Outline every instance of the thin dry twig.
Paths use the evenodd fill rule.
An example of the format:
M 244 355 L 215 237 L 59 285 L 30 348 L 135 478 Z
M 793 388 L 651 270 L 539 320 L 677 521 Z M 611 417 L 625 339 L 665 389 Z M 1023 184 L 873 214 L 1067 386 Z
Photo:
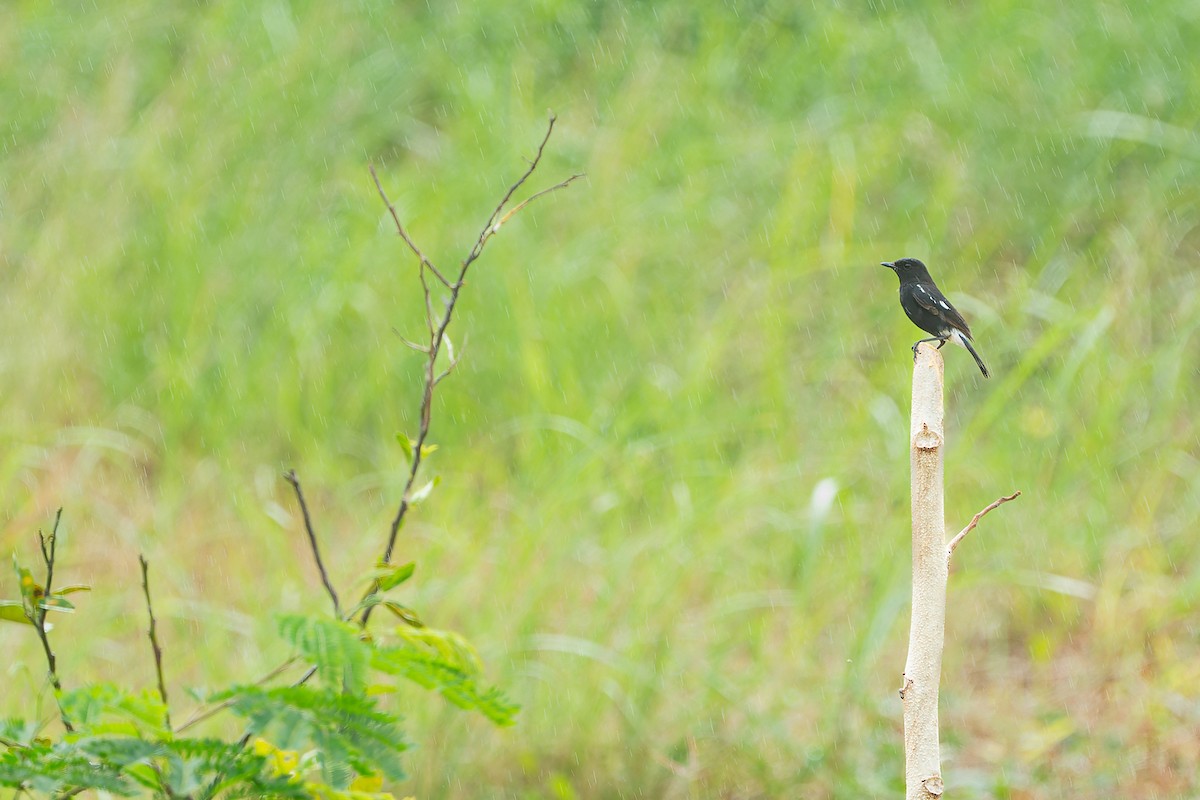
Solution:
M 951 539 L 947 546 L 947 558 L 949 559 L 963 539 L 974 529 L 982 518 L 984 516 L 1001 505 L 1015 499 L 1021 495 L 1022 491 L 1017 491 L 1010 495 L 1001 497 L 977 513 L 966 527 Z
M 445 287 L 450 288 L 450 284 L 441 273 L 422 252 L 409 235 L 405 229 L 394 206 L 387 195 L 376 172 L 374 165 L 369 165 L 369 172 L 384 203 L 392 218 L 399 235 L 418 258 L 422 267 L 428 267 Z
M 152 648 L 155 665 L 158 691 L 164 707 L 164 722 L 167 729 L 171 729 L 171 723 L 167 692 L 164 678 L 163 665 L 163 652 L 159 643 L 156 630 L 157 626 L 152 604 L 148 580 L 148 562 L 144 555 L 139 554 L 139 559 L 142 577 L 142 584 L 149 621 L 148 635 Z
M 410 506 L 409 497 L 418 473 L 429 428 L 434 387 L 456 367 L 466 343 L 452 357 L 447 369 L 439 374 L 434 370 L 443 344 L 449 342 L 446 333 L 469 267 L 479 257 L 486 242 L 505 222 L 535 199 L 548 193 L 565 187 L 584 175 L 577 174 L 526 199 L 497 221 L 511 197 L 527 180 L 539 164 L 557 118 L 551 114 L 547 131 L 526 171 L 508 190 L 489 218 L 471 250 L 461 264 L 457 278 L 453 283 L 427 258 L 406 231 L 393 204 L 388 197 L 373 165 L 368 169 L 400 236 L 419 261 L 419 276 L 423 289 L 429 345 L 422 345 L 400 337 L 405 345 L 427 356 L 420 416 L 421 421 L 417 441 L 413 443 L 413 457 L 398 511 L 392 522 L 383 561 L 389 563 L 399 529 Z M 340 604 L 324 568 L 307 508 L 298 480 L 293 471 L 284 476 L 295 490 L 304 517 L 306 529 L 322 579 L 340 619 Z M 181 733 L 230 707 L 234 700 L 227 700 L 208 707 L 201 705 L 174 732 Z M 431 291 L 425 275 L 426 267 L 448 291 L 443 315 L 435 327 Z M 256 681 L 254 685 L 264 685 L 300 660 L 292 657 Z M 292 685 L 302 685 L 312 678 L 318 668 L 311 666 Z M 374 607 L 367 607 L 359 622 L 365 628 Z M 250 739 L 248 733 L 241 741 L 243 745 Z M 376 584 L 367 594 L 379 590 Z
M 446 336 L 445 340 L 447 351 L 450 360 L 448 366 L 435 378 L 434 383 L 435 386 L 450 375 L 458 365 L 466 349 L 467 343 L 466 336 L 456 352 L 451 345 L 450 339 Z
M 429 350 L 427 346 L 419 344 L 408 339 L 397 332 L 397 334 L 404 345 L 417 352 L 428 354 Z
M 505 208 L 513 196 L 526 182 L 541 162 L 546 145 L 554 129 L 556 117 L 551 113 L 546 132 L 526 170 L 508 189 L 489 217 L 468 254 L 461 263 L 456 279 L 451 283 L 428 259 L 407 233 L 394 206 L 388 197 L 373 166 L 370 172 L 399 234 L 419 260 L 419 274 L 425 299 L 426 323 L 430 336 L 428 346 L 405 341 L 409 347 L 426 354 L 425 372 L 417 437 L 412 444 L 412 456 L 400 503 L 390 525 L 389 534 L 382 558 L 383 563 L 390 563 L 398 533 L 411 506 L 410 497 L 420 469 L 430 426 L 434 388 L 453 371 L 461 357 L 461 347 L 458 355 L 451 354 L 451 360 L 445 371 L 437 371 L 437 361 L 444 345 L 449 341 L 446 334 L 471 265 L 479 258 L 486 244 L 505 222 L 535 199 L 551 192 L 565 187 L 582 176 L 577 174 L 553 186 L 535 193 L 506 213 Z M 424 271 L 427 266 L 448 291 L 442 316 L 434 323 L 431 293 Z M 364 627 L 368 622 L 374 607 L 369 605 L 363 612 L 360 621 Z M 378 590 L 377 583 L 368 590 L 368 595 Z
M 235 700 L 229 699 L 208 707 L 202 705 L 195 709 L 186 721 L 173 730 L 177 734 L 182 733 L 196 725 L 214 716 L 234 704 Z M 293 656 L 254 682 L 254 686 L 260 686 L 269 682 L 295 664 L 299 660 Z
M 342 618 L 338 596 L 330 580 L 321 556 L 316 535 L 312 523 L 308 507 L 298 478 L 294 470 L 289 470 L 284 476 L 287 481 L 293 488 L 302 512 L 303 521 L 312 552 L 323 584 L 333 604 L 335 615 L 338 619 Z
M 557 184 L 539 191 L 523 201 L 510 210 L 492 226 L 490 235 L 497 233 L 502 226 L 512 217 L 533 201 L 546 194 L 566 187 L 573 182 L 579 179 L 586 177 L 586 173 L 576 173 Z
M 534 157 L 526 170 L 515 183 L 511 186 L 493 211 L 462 266 L 456 286 L 461 286 L 469 265 L 479 257 L 487 241 L 499 231 L 498 219 L 509 201 L 515 193 L 531 176 L 541 161 L 545 147 L 551 136 L 556 122 L 556 116 L 551 112 L 547 130 Z M 566 185 L 579 176 L 574 176 L 560 185 L 535 195 L 515 209 L 513 213 L 539 195 Z M 503 219 L 510 217 L 511 213 Z

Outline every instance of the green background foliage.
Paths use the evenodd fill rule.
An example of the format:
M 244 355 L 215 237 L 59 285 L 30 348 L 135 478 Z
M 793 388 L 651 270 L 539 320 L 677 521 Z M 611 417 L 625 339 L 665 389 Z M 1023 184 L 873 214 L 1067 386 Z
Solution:
M 152 559 L 169 683 L 205 688 L 252 680 L 288 655 L 273 616 L 324 608 L 282 469 L 295 467 L 305 482 L 334 579 L 343 584 L 379 557 L 406 472 L 395 432 L 416 433 L 421 359 L 396 338 L 421 334 L 415 265 L 390 228 L 365 168 L 373 162 L 414 237 L 439 265 L 460 259 L 556 110 L 561 120 L 534 189 L 583 170 L 589 179 L 541 201 L 504 228 L 473 271 L 452 332 L 466 359 L 435 401 L 430 467 L 443 481 L 405 526 L 395 558 L 420 565 L 401 595 L 433 626 L 463 631 L 523 711 L 515 728 L 496 729 L 412 689 L 403 792 L 435 797 L 858 797 L 897 792 L 901 774 L 898 688 L 907 626 L 907 414 L 912 327 L 896 307 L 895 279 L 878 261 L 922 256 L 972 325 L 995 379 L 983 382 L 964 352 L 948 352 L 947 519 L 952 530 L 1001 493 L 1026 493 L 988 518 L 954 557 L 942 711 L 947 782 L 964 798 L 1194 793 L 1197 769 L 1200 458 L 1195 413 L 1200 357 L 1200 72 L 1194 68 L 1200 15 L 1183 3 L 605 3 L 127 3 L 14 2 L 0 6 L 0 544 L 32 555 L 32 532 L 64 504 L 70 536 L 58 580 L 97 587 L 54 621 L 65 687 L 98 680 L 153 686 L 136 579 L 138 550 Z M 27 626 L 0 624 L 6 712 L 41 689 L 45 665 Z

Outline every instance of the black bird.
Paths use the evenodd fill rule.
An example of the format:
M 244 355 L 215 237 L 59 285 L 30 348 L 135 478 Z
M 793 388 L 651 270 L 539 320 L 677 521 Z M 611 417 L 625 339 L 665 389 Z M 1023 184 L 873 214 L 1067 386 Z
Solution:
M 920 343 L 937 341 L 939 350 L 947 340 L 963 347 L 970 352 L 985 378 L 991 377 L 989 371 L 972 345 L 972 335 L 965 319 L 949 302 L 935 284 L 926 267 L 921 261 L 913 258 L 903 258 L 894 262 L 882 262 L 881 265 L 894 270 L 900 280 L 899 295 L 903 309 L 912 322 L 921 329 L 934 335 L 930 338 L 922 339 L 913 344 L 914 360 Z

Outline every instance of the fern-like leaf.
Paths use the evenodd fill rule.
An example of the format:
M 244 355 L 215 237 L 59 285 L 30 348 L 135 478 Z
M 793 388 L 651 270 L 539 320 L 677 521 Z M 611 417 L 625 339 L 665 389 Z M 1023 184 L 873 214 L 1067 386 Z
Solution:
M 436 650 L 405 645 L 376 648 L 371 665 L 382 672 L 407 679 L 442 694 L 448 701 L 462 709 L 477 711 L 498 726 L 508 726 L 514 723 L 519 706 L 513 703 L 497 688 L 481 688 L 463 662 Z
M 181 739 L 164 744 L 164 765 L 160 770 L 160 775 L 170 788 L 170 796 L 181 797 L 296 798 L 311 798 L 311 794 L 301 783 L 286 775 L 279 775 L 272 768 L 268 759 L 235 743 L 211 739 Z
M 404 777 L 399 755 L 407 746 L 394 716 L 378 709 L 372 698 L 303 686 L 266 689 L 254 686 L 241 686 L 217 696 L 216 700 L 231 699 L 234 712 L 248 719 L 251 730 L 282 748 L 305 749 L 310 746 L 319 750 L 324 783 L 336 788 L 346 788 L 354 774 L 382 774 L 391 780 Z
M 165 726 L 165 709 L 158 694 L 150 689 L 140 692 L 128 692 L 109 684 L 97 684 L 64 693 L 61 702 L 66 715 L 94 735 L 104 733 L 155 738 L 169 734 Z
M 123 775 L 120 767 L 94 760 L 78 750 L 74 744 L 61 742 L 54 745 L 36 742 L 26 747 L 12 747 L 0 755 L 0 786 L 52 795 L 74 788 L 93 789 L 120 796 L 134 796 L 138 789 Z
M 302 655 L 317 666 L 319 675 L 326 684 L 353 693 L 361 692 L 366 682 L 366 675 L 370 657 L 370 647 L 359 638 L 359 631 L 349 624 L 327 617 L 295 615 L 283 615 L 278 620 L 280 632 L 283 638 L 297 648 Z

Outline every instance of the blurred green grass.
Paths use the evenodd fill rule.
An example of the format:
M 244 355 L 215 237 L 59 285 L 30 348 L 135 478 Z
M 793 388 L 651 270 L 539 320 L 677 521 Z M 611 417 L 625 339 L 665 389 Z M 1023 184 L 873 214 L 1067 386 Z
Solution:
M 908 604 L 906 422 L 912 329 L 879 260 L 920 255 L 971 321 L 995 379 L 984 384 L 962 352 L 948 354 L 948 525 L 953 528 L 1000 493 L 1026 494 L 988 519 L 955 558 L 942 707 L 947 781 L 965 797 L 1184 795 L 1197 791 L 1200 456 L 1194 410 L 1200 360 L 1200 74 L 1194 67 L 1200 11 L 1180 3 L 791 4 L 545 3 L 522 4 L 121 3 L 120 7 L 29 2 L 0 5 L 0 378 L 0 542 L 23 553 L 59 503 L 72 532 L 64 575 L 98 587 L 59 628 L 65 682 L 109 678 L 151 685 L 134 576 L 139 548 L 154 562 L 172 684 L 215 686 L 274 666 L 269 614 L 320 602 L 281 470 L 294 466 L 306 482 L 335 574 L 344 580 L 379 553 L 403 476 L 396 430 L 415 430 L 420 361 L 392 332 L 418 332 L 420 303 L 412 263 L 390 229 L 365 168 L 374 162 L 412 233 L 438 264 L 461 259 L 491 207 L 532 153 L 551 107 L 561 119 L 536 186 L 585 170 L 589 179 L 528 209 L 493 241 L 472 277 L 453 331 L 468 356 L 436 400 L 433 467 L 444 481 L 403 532 L 400 555 L 420 562 L 413 603 L 436 625 L 464 630 L 526 709 L 516 730 L 491 731 L 422 695 L 412 698 L 411 793 L 424 797 L 859 797 L 896 793 L 902 771 L 897 698 Z M 37 642 L 13 625 L 0 630 L 12 713 L 42 681 Z

